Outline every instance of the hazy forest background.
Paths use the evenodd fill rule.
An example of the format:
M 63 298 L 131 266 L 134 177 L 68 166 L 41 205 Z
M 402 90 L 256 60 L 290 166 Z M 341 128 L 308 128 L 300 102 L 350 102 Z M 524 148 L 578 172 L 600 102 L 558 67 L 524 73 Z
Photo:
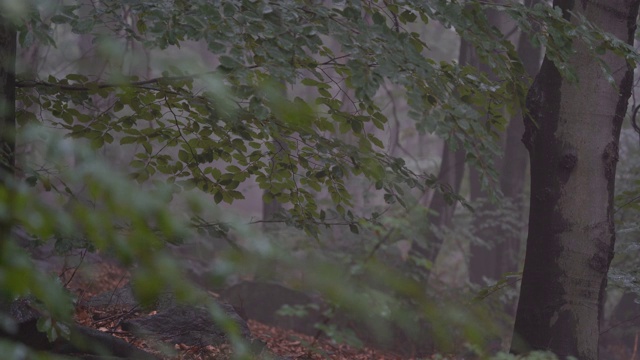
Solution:
M 640 221 L 640 127 L 635 123 L 637 81 L 632 76 L 638 57 L 635 30 L 639 1 L 428 1 L 76 0 L 1 0 L 0 20 L 0 123 L 2 155 L 0 197 L 0 354 L 5 358 L 167 359 L 244 358 L 518 359 L 523 358 L 638 359 L 640 317 L 638 272 Z M 255 334 L 257 323 L 308 335 L 296 355 Z M 193 314 L 207 326 L 195 329 L 196 319 L 180 329 L 199 341 L 175 340 L 172 314 Z M 140 330 L 138 319 L 164 316 L 165 328 Z M 375 353 L 328 351 L 320 342 Z M 118 275 L 105 274 L 105 263 Z

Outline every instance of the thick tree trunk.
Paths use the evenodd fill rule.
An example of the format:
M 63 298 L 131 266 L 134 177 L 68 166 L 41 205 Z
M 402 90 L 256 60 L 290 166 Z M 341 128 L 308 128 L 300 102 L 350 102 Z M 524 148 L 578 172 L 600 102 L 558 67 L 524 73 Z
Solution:
M 491 246 L 472 245 L 470 249 L 471 256 L 469 268 L 470 282 L 478 284 L 484 284 L 484 278 L 498 280 L 505 272 L 514 272 L 518 269 L 521 238 L 519 232 L 505 232 L 500 229 L 489 229 L 485 231 L 480 231 L 477 235 Z M 503 160 L 501 164 L 500 187 L 505 200 L 510 203 L 517 214 L 521 214 L 524 207 L 524 201 L 523 197 L 528 157 L 520 138 L 524 130 L 524 124 L 522 120 L 522 113 L 512 118 L 507 129 Z M 518 40 L 518 54 L 528 75 L 533 78 L 539 70 L 542 54 L 541 49 L 532 45 L 529 33 L 521 33 Z M 478 186 L 474 186 L 474 175 L 472 170 L 471 183 L 471 193 L 472 201 L 483 196 Z M 530 8 L 541 1 L 539 0 L 526 0 L 525 5 Z M 477 227 L 481 226 L 487 219 L 478 218 Z
M 527 105 L 529 112 L 525 120 L 525 133 L 523 140 L 530 154 L 531 168 L 531 197 L 528 240 L 522 285 L 511 350 L 517 354 L 532 350 L 551 350 L 562 358 L 571 355 L 583 360 L 594 360 L 598 358 L 598 338 L 608 270 L 612 258 L 615 239 L 613 216 L 614 177 L 618 155 L 618 139 L 632 85 L 633 71 L 624 59 L 610 52 L 602 57 L 612 71 L 617 88 L 613 88 L 583 42 L 578 39 L 572 44 L 575 52 L 569 61 L 579 78 L 579 84 L 563 80 L 554 64 L 546 58 L 528 96 Z M 566 19 L 571 18 L 569 11 L 583 16 L 601 29 L 631 44 L 635 33 L 639 0 L 585 1 L 555 0 L 554 5 L 563 9 Z

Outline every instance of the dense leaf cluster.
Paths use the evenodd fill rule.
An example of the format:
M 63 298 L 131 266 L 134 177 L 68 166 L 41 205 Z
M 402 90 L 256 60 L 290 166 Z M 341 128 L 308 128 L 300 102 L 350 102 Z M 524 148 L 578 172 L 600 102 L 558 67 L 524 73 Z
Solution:
M 289 222 L 314 233 L 317 223 L 326 223 L 327 212 L 353 226 L 358 223 L 348 210 L 352 203 L 344 179 L 362 175 L 387 193 L 386 202 L 400 201 L 403 187 L 423 189 L 436 183 L 432 176 L 414 173 L 402 160 L 386 155 L 380 136 L 388 123 L 381 87 L 386 84 L 403 93 L 409 106 L 408 115 L 413 118 L 419 131 L 435 133 L 466 150 L 468 162 L 482 170 L 485 187 L 496 178 L 490 159 L 498 152 L 500 133 L 507 125 L 505 116 L 522 105 L 527 82 L 513 45 L 497 30 L 489 25 L 483 11 L 492 6 L 509 13 L 525 31 L 530 31 L 535 41 L 548 48 L 548 56 L 562 65 L 569 56 L 572 35 L 579 34 L 598 44 L 594 52 L 629 50 L 611 37 L 581 23 L 578 27 L 565 21 L 557 11 L 542 5 L 530 10 L 516 3 L 501 5 L 439 1 L 362 2 L 358 1 L 337 1 L 325 4 L 296 1 L 168 1 L 150 2 L 133 0 L 125 2 L 101 1 L 94 5 L 62 5 L 47 18 L 31 14 L 30 25 L 19 34 L 24 47 L 36 38 L 52 43 L 46 24 L 57 25 L 68 24 L 75 34 L 96 34 L 95 42 L 113 42 L 117 37 L 152 50 L 179 46 L 186 41 L 205 42 L 218 61 L 214 69 L 197 69 L 178 62 L 168 67 L 160 78 L 149 79 L 113 74 L 112 82 L 103 83 L 90 74 L 69 74 L 63 78 L 33 74 L 19 83 L 22 107 L 17 117 L 20 124 L 37 121 L 63 128 L 73 137 L 90 139 L 95 146 L 116 142 L 137 153 L 131 164 L 134 178 L 143 182 L 157 175 L 178 188 L 197 188 L 212 195 L 215 202 L 231 202 L 244 196 L 237 188 L 246 181 L 255 180 L 264 191 L 264 200 L 290 204 Z M 437 62 L 424 55 L 429 47 L 417 30 L 434 20 L 454 29 L 474 46 L 480 60 L 490 67 L 496 79 L 490 79 L 475 66 L 461 66 L 454 62 Z M 319 193 L 329 193 L 334 207 L 321 210 L 315 201 Z
M 135 169 L 132 175 L 141 182 L 162 173 L 162 179 L 181 188 L 195 187 L 212 195 L 216 202 L 231 202 L 244 197 L 237 187 L 251 178 L 265 191 L 264 200 L 290 204 L 291 223 L 311 231 L 329 215 L 356 225 L 350 212 L 351 198 L 345 187 L 345 178 L 363 175 L 388 194 L 387 202 L 401 201 L 402 187 L 421 188 L 436 183 L 432 177 L 412 172 L 401 159 L 389 157 L 380 138 L 388 117 L 381 108 L 381 86 L 387 83 L 404 93 L 419 130 L 436 133 L 465 148 L 469 161 L 486 172 L 487 185 L 493 174 L 488 158 L 498 150 L 499 131 L 505 128 L 505 110 L 514 109 L 523 96 L 522 70 L 512 45 L 486 23 L 478 6 L 463 7 L 445 2 L 387 4 L 344 2 L 322 5 L 296 1 L 272 2 L 231 1 L 155 2 L 133 1 L 125 3 L 104 1 L 90 10 L 77 6 L 64 6 L 48 20 L 56 24 L 69 24 L 74 33 L 117 34 L 151 49 L 163 49 L 189 41 L 204 41 L 218 60 L 215 69 L 187 70 L 179 63 L 169 67 L 160 78 L 141 80 L 135 77 L 118 77 L 110 83 L 95 81 L 90 74 L 70 74 L 62 78 L 25 79 L 20 83 L 22 107 L 18 116 L 20 124 L 39 121 L 65 129 L 70 136 L 90 139 L 96 147 L 115 141 L 137 153 L 130 165 Z M 414 30 L 432 19 L 442 21 L 470 37 L 481 55 L 500 75 L 500 81 L 490 81 L 474 67 L 435 61 L 424 56 L 428 46 Z M 320 210 L 314 199 L 323 191 L 330 195 L 334 208 Z M 124 8 L 130 18 L 120 16 Z

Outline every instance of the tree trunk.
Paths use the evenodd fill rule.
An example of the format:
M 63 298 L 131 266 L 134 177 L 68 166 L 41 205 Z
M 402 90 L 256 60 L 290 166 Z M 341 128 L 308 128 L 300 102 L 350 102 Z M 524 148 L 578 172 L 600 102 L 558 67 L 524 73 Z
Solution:
M 16 128 L 15 119 L 15 70 L 16 48 L 16 29 L 2 16 L 0 16 L 0 173 L 0 180 L 3 184 L 14 172 L 15 158 L 15 132 Z
M 618 357 L 624 356 L 624 359 L 633 359 L 634 348 L 637 350 L 638 335 L 640 334 L 640 305 L 636 301 L 638 298 L 638 294 L 628 292 L 624 294 L 601 330 L 599 345 L 600 352 L 602 357 L 604 352 L 616 353 Z M 606 358 L 612 358 L 615 356 L 609 356 Z
M 15 171 L 15 140 L 16 136 L 15 105 L 16 90 L 15 85 L 16 33 L 15 29 L 4 16 L 0 14 L 0 187 L 7 191 L 7 196 L 4 200 L 4 206 L 11 209 L 13 201 L 12 192 L 6 188 Z M 6 214 L 0 220 L 0 257 L 4 257 L 7 244 L 9 244 L 13 223 L 10 214 Z M 7 341 L 8 337 L 0 331 L 0 340 Z M 0 300 L 6 300 L 7 294 L 3 289 Z M 7 318 L 7 314 L 0 309 L 0 316 Z
M 527 101 L 528 115 L 525 119 L 525 133 L 522 140 L 529 151 L 531 166 L 531 191 L 528 241 L 522 285 L 511 350 L 516 354 L 532 350 L 551 350 L 561 357 L 574 356 L 582 360 L 598 359 L 598 338 L 608 270 L 613 254 L 615 235 L 613 219 L 613 195 L 620 129 L 627 107 L 633 80 L 633 70 L 623 58 L 609 52 L 601 57 L 611 70 L 617 88 L 612 87 L 583 42 L 578 39 L 572 44 L 575 51 L 569 61 L 580 82 L 572 83 L 563 79 L 555 65 L 546 58 L 529 92 Z M 555 0 L 553 6 L 559 6 L 567 19 L 571 18 L 570 12 L 581 15 L 601 29 L 632 45 L 640 0 L 583 1 Z
M 482 188 L 480 174 L 477 169 L 470 167 L 470 200 L 475 202 L 474 223 L 474 236 L 485 243 L 472 242 L 470 246 L 469 277 L 472 283 L 484 285 L 484 278 L 497 279 L 501 273 L 503 259 L 503 255 L 496 246 L 501 245 L 502 235 L 501 230 L 494 224 L 501 219 L 495 219 L 496 205 L 489 202 L 487 192 Z M 485 11 L 489 24 L 499 29 L 503 33 L 507 32 L 503 25 L 508 23 L 505 14 L 493 9 Z M 495 82 L 497 80 L 491 69 L 487 64 L 481 63 L 476 59 L 477 67 Z M 498 157 L 490 159 L 496 169 L 502 168 L 503 161 Z
M 4 16 L 0 15 L 0 187 L 5 187 L 15 172 L 15 147 L 16 139 L 15 104 L 16 93 L 15 82 L 16 38 L 16 30 Z M 12 223 L 9 215 L 0 220 L 0 256 L 4 250 L 4 246 L 11 233 Z M 12 196 L 10 190 L 6 199 L 6 206 L 11 210 Z
M 438 182 L 449 186 L 451 191 L 455 193 L 459 192 L 464 173 L 465 163 L 465 153 L 460 145 L 456 151 L 450 150 L 450 143 L 446 140 L 443 146 L 442 159 L 439 170 L 438 177 Z M 429 213 L 427 216 L 427 221 L 431 229 L 447 227 L 451 225 L 456 203 L 449 204 L 441 192 L 436 191 L 433 196 L 429 205 Z M 411 255 L 424 259 L 433 266 L 442 246 L 444 239 L 435 232 L 437 231 L 429 230 L 425 237 L 426 241 L 422 243 L 414 242 L 411 249 Z M 461 40 L 459 56 L 459 61 L 462 66 L 470 63 L 472 54 L 469 44 L 465 41 Z M 422 267 L 415 270 L 425 282 L 429 279 L 431 273 L 431 269 Z
M 519 232 L 502 232 L 499 228 L 494 231 L 484 235 L 482 232 L 478 234 L 483 240 L 489 242 L 490 247 L 476 245 L 472 245 L 470 249 L 471 256 L 469 265 L 470 281 L 477 284 L 484 284 L 484 278 L 498 280 L 505 272 L 514 272 L 518 269 L 521 238 Z M 526 171 L 528 160 L 526 152 L 521 142 L 521 137 L 524 130 L 524 124 L 522 120 L 522 113 L 512 118 L 507 129 L 504 156 L 501 167 L 500 180 L 500 186 L 504 199 L 517 214 L 521 215 L 524 208 L 524 190 Z M 530 33 L 521 33 L 518 40 L 518 54 L 528 75 L 533 78 L 539 69 L 542 56 L 541 49 L 533 46 L 530 40 Z M 541 1 L 539 0 L 526 0 L 525 5 L 530 8 Z M 475 191 L 472 172 L 471 182 L 472 200 L 480 195 L 474 195 Z M 498 236 L 494 236 L 499 231 L 500 242 L 495 243 Z
M 429 212 L 427 216 L 427 221 L 429 225 L 429 229 L 425 237 L 426 242 L 422 244 L 414 242 L 411 248 L 411 255 L 426 260 L 431 267 L 424 267 L 420 266 L 414 270 L 420 277 L 422 281 L 428 281 L 432 268 L 441 249 L 444 239 L 436 229 L 443 229 L 451 226 L 456 203 L 448 203 L 444 195 L 439 191 L 435 191 L 429 207 Z M 443 148 L 443 152 L 442 159 L 438 176 L 438 182 L 449 186 L 449 191 L 456 193 L 459 192 L 464 173 L 465 163 L 465 151 L 459 148 L 454 151 L 449 148 L 449 143 L 445 141 Z
M 282 225 L 277 222 L 283 217 L 277 217 L 284 209 L 281 203 L 277 199 L 273 198 L 271 201 L 262 201 L 262 218 L 264 222 L 262 225 L 264 231 L 269 232 L 274 232 L 282 228 Z M 271 161 L 272 165 L 281 160 L 285 156 L 288 150 L 282 142 L 274 140 L 272 142 L 277 150 L 277 152 Z
M 277 222 L 283 218 L 277 215 L 281 214 L 284 210 L 283 206 L 275 197 L 269 201 L 264 201 L 264 195 L 270 190 L 265 190 L 263 193 L 262 210 L 262 218 L 264 222 L 261 226 L 265 232 L 275 232 L 280 229 L 282 229 L 282 224 Z M 273 156 L 270 162 L 271 168 L 275 168 L 276 164 L 284 160 L 290 150 L 284 141 L 274 137 L 271 141 L 275 148 L 276 152 Z M 282 93 L 283 98 L 287 96 L 286 82 L 282 79 L 281 82 L 282 86 L 278 90 Z
M 485 286 L 487 285 L 486 281 L 493 282 L 499 279 L 505 267 L 504 264 L 503 242 L 504 232 L 496 223 L 504 220 L 496 217 L 496 204 L 489 202 L 487 194 L 482 188 L 480 174 L 477 169 L 470 167 L 469 171 L 470 193 L 470 199 L 473 203 L 474 207 L 473 222 L 473 235 L 476 240 L 471 242 L 469 249 L 470 254 L 469 263 L 469 281 L 474 284 Z M 499 168 L 502 162 L 497 159 L 493 159 L 495 168 Z

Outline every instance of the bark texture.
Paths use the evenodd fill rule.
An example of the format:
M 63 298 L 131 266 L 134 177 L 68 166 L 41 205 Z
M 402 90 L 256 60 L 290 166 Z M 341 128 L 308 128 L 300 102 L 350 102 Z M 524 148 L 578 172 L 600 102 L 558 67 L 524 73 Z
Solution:
M 615 239 L 613 216 L 614 177 L 618 155 L 618 143 L 621 124 L 625 114 L 633 80 L 633 71 L 623 58 L 609 52 L 601 57 L 612 70 L 617 89 L 611 86 L 597 63 L 588 52 L 583 42 L 575 39 L 573 46 L 575 52 L 569 62 L 578 75 L 579 84 L 563 80 L 554 64 L 545 58 L 540 71 L 529 92 L 527 101 L 528 115 L 525 119 L 525 132 L 523 140 L 529 152 L 531 164 L 531 196 L 527 250 L 520 298 L 515 325 L 511 352 L 522 353 L 531 350 L 549 350 L 564 358 L 570 355 L 583 360 L 598 359 L 598 338 L 608 270 L 612 258 Z M 588 1 L 555 0 L 553 4 L 563 10 L 565 18 L 576 21 L 569 12 L 580 14 L 601 29 L 632 44 L 640 0 Z

